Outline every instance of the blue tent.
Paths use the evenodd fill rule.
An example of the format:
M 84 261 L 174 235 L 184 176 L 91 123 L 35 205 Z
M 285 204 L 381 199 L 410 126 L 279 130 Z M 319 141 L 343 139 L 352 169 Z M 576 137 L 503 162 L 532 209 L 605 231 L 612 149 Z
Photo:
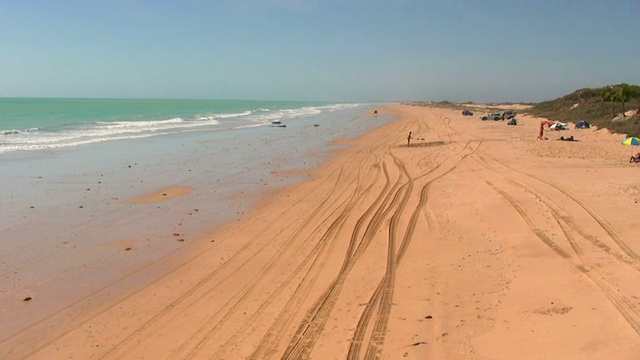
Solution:
M 590 128 L 590 124 L 585 120 L 580 120 L 575 126 L 576 129 Z

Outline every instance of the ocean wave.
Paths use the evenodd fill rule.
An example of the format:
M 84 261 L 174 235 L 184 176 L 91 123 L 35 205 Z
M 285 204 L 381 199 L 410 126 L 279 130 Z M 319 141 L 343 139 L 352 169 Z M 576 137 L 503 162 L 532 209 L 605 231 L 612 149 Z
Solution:
M 254 123 L 261 124 L 269 124 L 275 121 L 282 121 L 308 117 L 318 115 L 322 113 L 322 108 L 318 107 L 302 107 L 300 108 L 288 109 L 268 110 L 263 112 L 252 114 L 254 115 L 247 118 Z
M 252 114 L 254 112 L 251 110 L 240 113 L 218 114 L 212 115 L 216 118 L 222 119 L 235 118 L 244 116 L 248 116 Z
M 113 128 L 148 128 L 160 126 L 173 125 L 182 123 L 185 120 L 181 118 L 173 118 L 173 119 L 153 121 L 124 121 L 102 122 L 97 122 L 98 125 Z
M 219 125 L 220 121 L 208 116 L 206 120 L 200 119 L 187 120 L 179 118 L 155 121 L 128 121 L 98 122 L 81 126 L 70 127 L 55 131 L 37 132 L 32 129 L 28 131 L 7 130 L 2 132 L 3 138 L 0 147 L 0 153 L 21 150 L 49 149 L 76 146 L 107 141 L 133 139 L 184 132 L 213 127 Z

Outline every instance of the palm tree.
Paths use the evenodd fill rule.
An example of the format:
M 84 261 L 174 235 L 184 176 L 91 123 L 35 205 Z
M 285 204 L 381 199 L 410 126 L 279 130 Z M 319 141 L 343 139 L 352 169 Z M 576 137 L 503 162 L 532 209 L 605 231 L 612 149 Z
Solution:
M 601 103 L 600 108 L 602 109 L 604 105 L 604 101 L 605 102 L 610 100 L 610 93 L 611 95 L 610 89 L 609 87 L 602 89 L 601 98 Z
M 626 117 L 625 112 L 625 104 L 629 99 L 629 92 L 628 85 L 624 83 L 620 85 L 620 88 L 616 95 L 617 95 L 617 98 L 621 101 L 622 107 L 622 111 L 623 117 Z
M 615 117 L 614 105 L 617 100 L 618 96 L 617 92 L 616 92 L 611 88 L 609 88 L 609 91 L 608 98 L 611 104 L 611 116 L 614 117 Z

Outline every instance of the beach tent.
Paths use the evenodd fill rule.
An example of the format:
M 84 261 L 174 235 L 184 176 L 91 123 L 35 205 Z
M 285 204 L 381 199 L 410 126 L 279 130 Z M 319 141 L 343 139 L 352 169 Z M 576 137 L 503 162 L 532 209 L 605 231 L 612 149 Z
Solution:
M 582 120 L 577 123 L 576 122 L 575 129 L 577 129 L 590 128 L 590 124 L 585 120 Z
M 565 123 L 556 123 L 550 126 L 551 131 L 552 130 L 566 130 L 567 128 L 567 124 Z

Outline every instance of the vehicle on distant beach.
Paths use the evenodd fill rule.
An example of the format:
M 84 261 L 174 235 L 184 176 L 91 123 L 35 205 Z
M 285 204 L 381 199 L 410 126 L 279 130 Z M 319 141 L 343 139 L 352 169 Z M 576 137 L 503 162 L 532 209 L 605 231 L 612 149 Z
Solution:
M 507 110 L 502 113 L 502 120 L 508 120 L 515 117 L 517 114 L 517 112 L 513 110 Z
M 472 113 L 469 109 L 465 109 L 463 110 L 462 111 L 462 115 L 465 116 L 471 116 L 473 115 L 473 111 Z
M 481 120 L 485 121 L 488 120 L 495 120 L 495 121 L 499 120 L 503 120 L 502 115 L 501 113 L 491 113 L 487 115 L 481 117 Z

